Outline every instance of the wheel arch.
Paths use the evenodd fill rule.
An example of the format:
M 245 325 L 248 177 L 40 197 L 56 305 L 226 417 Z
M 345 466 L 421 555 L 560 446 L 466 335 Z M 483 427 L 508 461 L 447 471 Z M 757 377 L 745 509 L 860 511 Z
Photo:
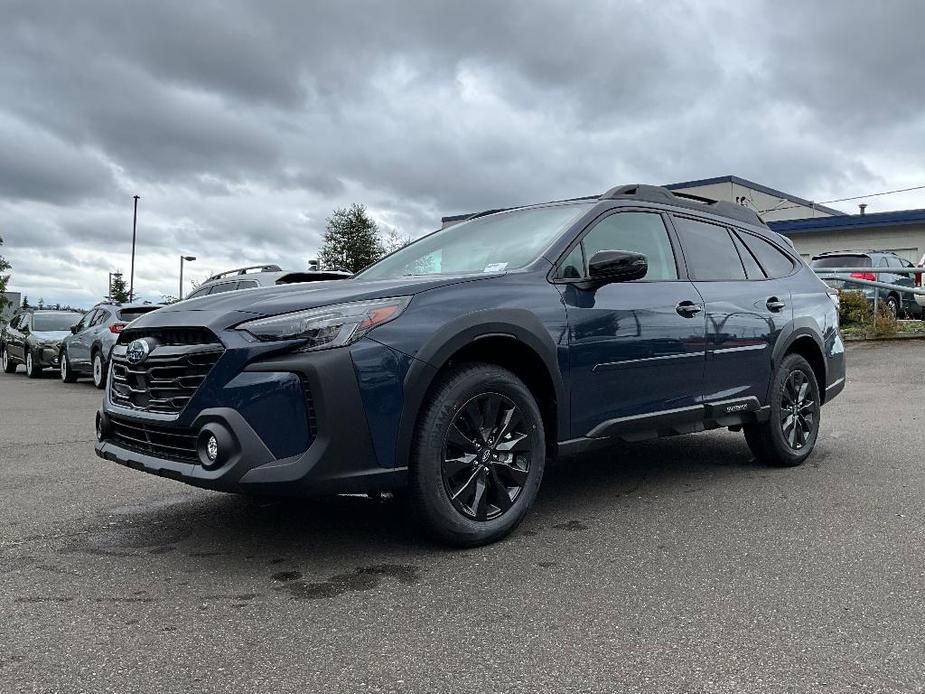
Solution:
M 476 312 L 463 317 L 437 331 L 417 353 L 404 379 L 404 401 L 397 444 L 397 461 L 410 460 L 411 443 L 421 407 L 440 374 L 455 364 L 478 361 L 496 364 L 510 370 L 522 380 L 532 392 L 543 417 L 548 454 L 554 454 L 560 433 L 568 431 L 568 400 L 558 360 L 558 350 L 547 328 L 530 312 L 520 309 L 503 309 Z
M 786 355 L 793 354 L 798 354 L 806 359 L 813 371 L 818 386 L 821 402 L 825 401 L 827 378 L 827 366 L 822 338 L 817 324 L 811 319 L 807 318 L 795 321 L 781 334 L 775 346 L 773 362 L 775 370 Z

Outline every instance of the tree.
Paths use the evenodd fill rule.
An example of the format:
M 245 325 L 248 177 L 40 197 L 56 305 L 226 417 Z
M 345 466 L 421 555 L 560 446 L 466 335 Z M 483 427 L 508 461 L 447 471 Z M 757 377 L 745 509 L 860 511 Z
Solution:
M 21 304 L 22 308 L 29 308 L 30 306 L 28 296 L 24 295 Z
M 44 300 L 41 296 L 38 301 L 38 307 L 40 310 L 44 308 Z
M 321 269 L 334 270 L 346 270 L 355 273 L 373 263 L 384 255 L 385 249 L 376 223 L 369 215 L 364 205 L 355 202 L 350 208 L 337 208 L 327 220 L 322 248 L 319 252 L 319 261 Z
M 112 285 L 110 289 L 110 300 L 119 303 L 127 303 L 129 300 L 129 293 L 124 279 L 121 274 L 114 274 L 112 277 Z
M 2 274 L 11 268 L 10 263 L 2 256 L 0 256 L 0 313 L 9 301 L 2 295 L 6 290 L 8 280 L 10 276 Z M 3 245 L 3 240 L 0 236 L 0 245 Z

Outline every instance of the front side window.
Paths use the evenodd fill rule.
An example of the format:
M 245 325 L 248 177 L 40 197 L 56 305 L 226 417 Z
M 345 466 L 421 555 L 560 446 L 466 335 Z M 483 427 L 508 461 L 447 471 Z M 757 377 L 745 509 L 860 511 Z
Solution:
M 745 280 L 746 276 L 743 266 L 730 234 L 725 227 L 684 217 L 674 217 L 675 225 L 681 238 L 689 273 L 692 279 L 704 281 L 711 280 Z
M 739 232 L 739 236 L 765 270 L 768 277 L 773 278 L 785 277 L 793 272 L 794 264 L 790 257 L 771 243 L 753 234 Z
M 673 252 L 667 230 L 660 214 L 644 212 L 619 212 L 603 219 L 586 235 L 582 242 L 586 262 L 590 262 L 594 254 L 603 250 L 620 250 L 640 253 L 646 256 L 648 267 L 647 273 L 644 279 L 652 281 L 678 279 L 677 269 Z
M 389 279 L 407 276 L 486 273 L 507 271 L 522 268 L 538 258 L 556 238 L 592 207 L 594 203 L 584 203 L 515 210 L 488 215 L 452 226 L 429 235 L 384 258 L 358 275 L 361 279 Z
M 107 310 L 103 309 L 99 309 L 96 314 L 91 323 L 91 327 L 97 327 L 106 323 L 110 316 L 110 314 Z
M 91 310 L 85 314 L 77 324 L 76 327 L 76 332 L 80 332 L 86 329 L 90 323 L 92 319 L 95 314 L 95 312 Z
M 235 290 L 235 282 L 229 282 L 222 284 L 216 285 L 211 288 L 210 295 L 213 295 L 227 292 Z
M 259 286 L 258 282 L 254 280 L 243 280 L 238 282 L 237 287 L 238 290 L 244 289 L 255 288 Z

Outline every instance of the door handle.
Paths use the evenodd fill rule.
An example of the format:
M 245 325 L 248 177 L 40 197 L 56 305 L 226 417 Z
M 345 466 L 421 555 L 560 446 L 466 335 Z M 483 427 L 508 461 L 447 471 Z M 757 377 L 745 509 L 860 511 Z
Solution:
M 771 297 L 766 301 L 766 306 L 768 310 L 774 312 L 778 312 L 784 309 L 786 305 L 785 303 L 781 301 L 776 297 Z
M 691 301 L 681 301 L 676 307 L 676 312 L 681 316 L 689 318 L 693 317 L 700 313 L 703 309 L 703 307 Z

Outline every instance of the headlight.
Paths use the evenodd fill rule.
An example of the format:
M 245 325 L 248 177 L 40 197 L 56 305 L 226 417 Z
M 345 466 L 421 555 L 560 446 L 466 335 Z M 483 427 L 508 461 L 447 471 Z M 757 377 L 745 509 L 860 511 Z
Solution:
M 408 305 L 411 297 L 396 297 L 332 305 L 250 321 L 236 327 L 262 341 L 305 340 L 304 351 L 337 347 L 351 344 L 373 328 L 398 317 Z

